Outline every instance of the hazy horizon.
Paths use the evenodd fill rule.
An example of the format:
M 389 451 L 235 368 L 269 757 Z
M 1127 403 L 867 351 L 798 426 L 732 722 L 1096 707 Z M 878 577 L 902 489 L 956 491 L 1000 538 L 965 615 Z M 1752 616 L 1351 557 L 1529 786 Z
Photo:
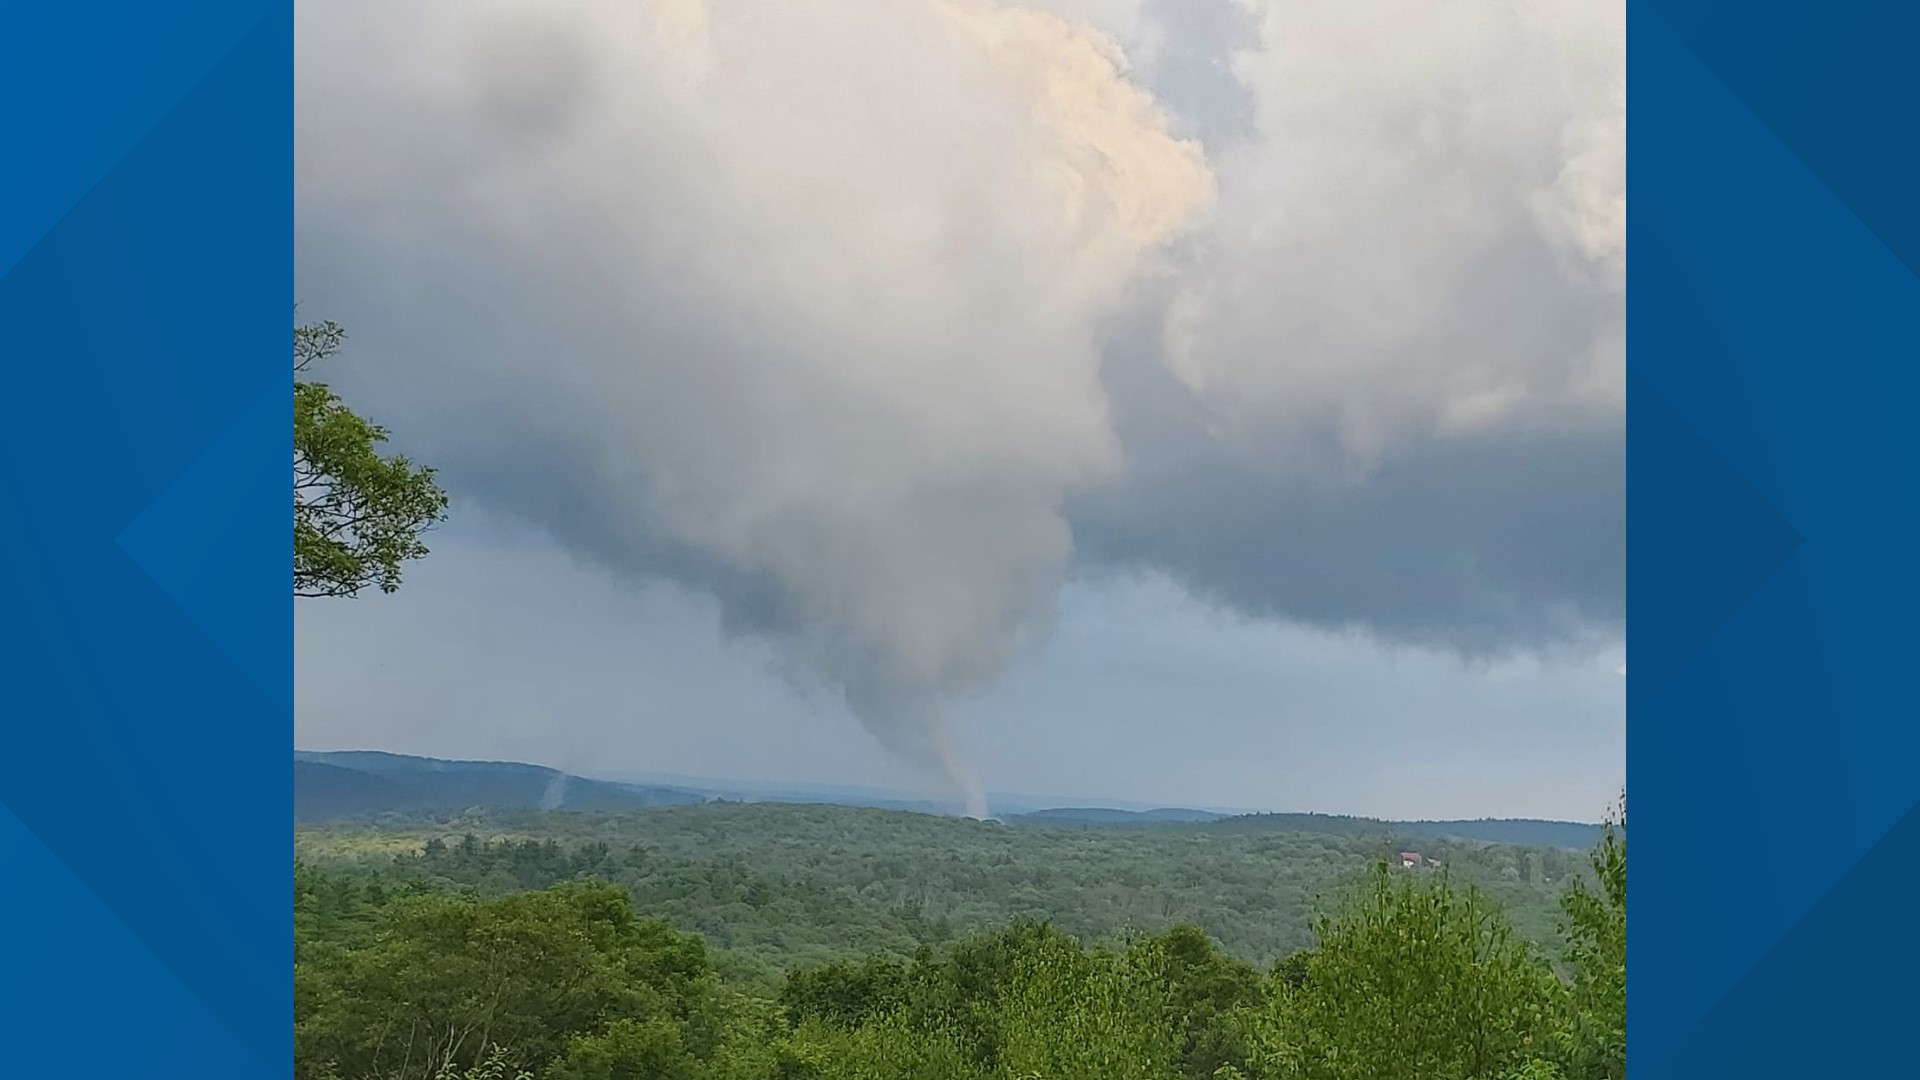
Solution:
M 375 746 L 344 746 L 323 748 L 296 746 L 295 754 L 380 753 L 444 761 L 490 764 L 518 764 L 553 769 L 578 778 L 648 787 L 674 788 L 723 797 L 737 796 L 750 801 L 804 802 L 814 798 L 831 805 L 866 805 L 859 800 L 888 803 L 890 808 L 915 809 L 940 806 L 938 812 L 957 816 L 962 810 L 955 800 L 941 800 L 923 791 L 906 788 L 802 781 L 768 777 L 731 777 L 646 771 L 570 771 L 540 760 L 452 757 L 442 754 L 403 752 Z M 1377 814 L 1306 807 L 1267 806 L 1263 807 L 1212 805 L 1194 802 L 1137 801 L 1093 795 L 1068 795 L 1021 791 L 988 791 L 991 816 L 1028 813 L 1045 809 L 1104 809 L 1143 812 L 1157 810 L 1191 810 L 1227 816 L 1270 814 L 1305 814 L 1413 822 L 1457 820 L 1531 820 L 1599 826 L 1606 816 L 1597 813 L 1590 818 L 1545 818 L 1522 815 L 1476 815 L 1470 818 L 1425 816 L 1390 818 Z

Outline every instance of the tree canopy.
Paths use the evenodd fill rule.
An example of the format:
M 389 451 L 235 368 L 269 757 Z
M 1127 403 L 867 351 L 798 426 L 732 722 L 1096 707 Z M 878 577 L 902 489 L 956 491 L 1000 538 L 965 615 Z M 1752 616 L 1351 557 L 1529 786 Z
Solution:
M 792 968 L 885 953 L 900 958 L 1024 920 L 1044 920 L 1085 941 L 1113 941 L 1130 931 L 1156 933 L 1184 923 L 1198 927 L 1238 959 L 1264 966 L 1284 959 L 1311 942 L 1318 903 L 1376 860 L 1414 847 L 1497 902 L 1521 939 L 1558 951 L 1561 896 L 1569 880 L 1591 874 L 1581 852 L 1541 848 L 1310 830 L 1313 822 L 1280 820 L 1259 828 L 1229 821 L 1154 828 L 1007 826 L 942 816 L 872 808 L 714 802 L 625 813 L 485 811 L 401 813 L 295 827 L 295 855 L 318 865 L 376 875 L 390 886 L 422 885 L 494 896 L 594 877 L 623 886 L 641 909 L 706 937 L 729 978 L 771 987 Z
M 420 536 L 444 518 L 448 502 L 430 467 L 416 465 L 403 455 L 380 453 L 389 432 L 354 413 L 325 383 L 303 378 L 314 366 L 336 354 L 346 338 L 338 324 L 323 322 L 294 328 L 294 591 L 296 596 L 353 596 L 372 586 L 390 594 L 400 586 L 402 563 L 428 553 Z
M 726 951 L 653 917 L 628 888 L 583 879 L 494 896 L 432 879 L 295 865 L 295 1080 L 1397 1080 L 1617 1080 L 1624 1075 L 1625 816 L 1592 855 L 1594 882 L 1574 877 L 1562 889 L 1566 942 L 1556 956 L 1513 933 L 1497 902 L 1446 872 L 1412 874 L 1382 860 L 1352 879 L 1326 904 L 1307 945 L 1264 969 L 1232 956 L 1210 935 L 1188 925 L 1090 943 L 1043 921 L 1021 920 L 904 955 L 880 953 L 797 968 L 768 993 L 730 983 L 720 963 Z M 482 858 L 489 850 L 553 862 L 564 850 L 550 843 L 502 848 L 469 838 L 430 842 L 425 859 Z

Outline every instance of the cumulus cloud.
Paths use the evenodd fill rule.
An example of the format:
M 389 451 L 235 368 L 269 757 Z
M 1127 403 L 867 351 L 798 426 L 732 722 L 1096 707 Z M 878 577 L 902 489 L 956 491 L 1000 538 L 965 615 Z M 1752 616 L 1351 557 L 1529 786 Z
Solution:
M 1232 436 L 1253 442 L 1291 470 L 1370 465 L 1422 439 L 1521 428 L 1567 429 L 1617 425 L 1621 405 L 1624 248 L 1624 21 L 1618 5 L 1556 3 L 1419 3 L 1406 0 L 1275 0 L 1260 7 L 1262 47 L 1238 57 L 1237 68 L 1254 97 L 1256 135 L 1223 153 L 1217 163 L 1225 196 L 1166 321 L 1166 355 L 1173 372 Z
M 826 6 L 719 0 L 336 2 L 297 12 L 297 221 L 304 309 L 349 323 L 357 348 L 342 377 L 463 495 L 537 523 L 579 554 L 635 577 L 667 575 L 714 592 L 734 629 L 765 636 L 837 688 L 886 746 L 965 782 L 943 740 L 941 703 L 984 686 L 1047 625 L 1060 583 L 1078 568 L 1146 564 L 1245 611 L 1470 647 L 1538 646 L 1607 632 L 1617 612 L 1624 175 L 1620 13 L 1612 4 L 1425 4 L 1404 0 L 1214 5 L 1204 34 L 1182 36 L 1178 5 L 1101 0 L 843 0 Z
M 1241 610 L 1479 653 L 1617 638 L 1624 626 L 1624 13 L 1618 3 L 1418 3 L 1405 0 L 1289 0 L 1247 5 L 1259 24 L 1259 44 L 1231 59 L 1253 101 L 1253 131 L 1213 155 L 1220 197 L 1206 224 L 1185 240 L 1183 268 L 1134 331 L 1146 344 L 1113 350 L 1106 377 L 1131 468 L 1077 498 L 1081 554 L 1160 569 Z

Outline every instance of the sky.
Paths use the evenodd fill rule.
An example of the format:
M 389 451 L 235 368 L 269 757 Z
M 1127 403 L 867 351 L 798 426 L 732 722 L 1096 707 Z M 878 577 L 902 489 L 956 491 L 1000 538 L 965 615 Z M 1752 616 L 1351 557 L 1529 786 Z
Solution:
M 853 783 L 952 796 L 979 813 L 992 793 L 1408 817 L 1598 817 L 1624 786 L 1624 13 L 1616 2 L 1421 3 L 1416 0 L 844 0 L 816 5 L 724 0 L 376 4 L 345 0 L 296 12 L 296 317 L 344 323 L 350 342 L 323 377 L 442 477 L 454 507 L 399 594 L 298 605 L 296 745 L 528 760 L 590 774 L 666 772 L 744 780 Z

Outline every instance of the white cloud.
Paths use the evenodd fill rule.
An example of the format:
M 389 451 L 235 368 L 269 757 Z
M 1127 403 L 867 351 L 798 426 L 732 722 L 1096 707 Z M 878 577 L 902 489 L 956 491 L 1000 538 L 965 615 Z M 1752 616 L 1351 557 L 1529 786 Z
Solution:
M 1254 96 L 1256 136 L 1233 147 L 1217 164 L 1223 195 L 1168 325 L 1168 363 L 1223 426 L 1285 468 L 1336 470 L 1373 465 L 1431 436 L 1474 435 L 1493 429 L 1610 426 L 1621 418 L 1624 245 L 1624 13 L 1616 2 L 1425 3 L 1420 0 L 1276 0 L 1258 4 L 1264 47 L 1239 57 L 1238 70 Z

